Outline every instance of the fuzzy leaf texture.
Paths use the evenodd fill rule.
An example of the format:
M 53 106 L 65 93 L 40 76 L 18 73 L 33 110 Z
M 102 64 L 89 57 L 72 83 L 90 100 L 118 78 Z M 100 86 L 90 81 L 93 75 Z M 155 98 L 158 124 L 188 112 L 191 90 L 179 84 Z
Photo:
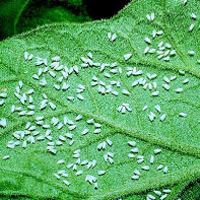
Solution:
M 194 182 L 199 178 L 200 154 L 200 79 L 199 23 L 200 17 L 200 1 L 157 0 L 145 1 L 134 0 L 117 15 L 111 19 L 81 24 L 67 24 L 48 25 L 10 39 L 3 41 L 0 48 L 0 84 L 1 92 L 0 121 L 0 193 L 3 199 L 12 196 L 27 199 L 31 198 L 36 199 L 50 198 L 63 199 L 150 199 L 154 197 L 158 199 L 176 199 L 190 182 Z M 189 192 L 193 199 L 198 199 L 198 194 Z M 191 24 L 195 25 L 193 30 L 188 31 Z M 118 37 L 112 41 L 114 32 Z M 111 40 L 107 37 L 111 32 Z

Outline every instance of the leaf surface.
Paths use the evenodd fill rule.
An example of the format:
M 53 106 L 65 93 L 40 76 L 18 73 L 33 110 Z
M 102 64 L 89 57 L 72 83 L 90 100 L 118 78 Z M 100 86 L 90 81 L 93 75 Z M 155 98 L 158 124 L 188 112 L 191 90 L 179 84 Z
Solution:
M 186 182 L 196 180 L 199 176 L 199 162 L 200 152 L 199 143 L 200 97 L 199 38 L 195 36 L 199 31 L 198 27 L 200 15 L 199 11 L 200 1 L 189 1 L 185 7 L 182 1 L 146 1 L 133 1 L 112 19 L 82 24 L 62 24 L 45 26 L 32 31 L 12 38 L 1 43 L 0 54 L 0 86 L 3 92 L 7 93 L 5 104 L 0 107 L 1 111 L 0 118 L 7 118 L 7 127 L 0 129 L 0 156 L 11 155 L 9 160 L 0 160 L 0 190 L 2 195 L 19 195 L 36 198 L 85 199 L 111 199 L 134 195 L 132 199 L 142 198 L 154 190 L 172 189 L 167 198 L 175 198 L 177 193 L 184 187 Z M 163 41 L 166 47 L 161 51 L 176 50 L 176 55 L 170 56 L 170 61 L 158 60 L 156 52 L 144 54 L 144 50 L 148 45 L 150 49 L 158 49 L 158 44 Z M 11 114 L 12 104 L 28 112 L 29 96 L 33 96 L 34 115 L 28 116 L 19 116 L 18 110 Z M 15 95 L 16 87 L 20 85 L 19 81 L 23 82 L 19 94 L 23 97 L 24 92 L 28 98 L 23 105 Z M 24 57 L 25 50 L 34 55 L 33 59 L 25 62 Z M 116 33 L 117 37 L 112 43 L 107 36 L 108 32 Z M 56 63 L 52 64 L 51 57 L 60 56 L 59 66 L 55 67 Z M 53 175 L 61 170 L 65 170 L 69 177 L 64 174 L 58 179 Z M 141 174 L 138 180 L 131 180 L 136 168 Z M 98 179 L 91 184 L 85 181 L 88 175 Z M 92 166 L 78 164 L 85 160 L 97 163 Z M 157 31 L 162 30 L 163 34 L 152 38 L 153 29 Z M 146 15 L 152 13 L 156 16 L 152 22 L 147 20 Z M 117 109 L 122 105 L 127 107 L 125 115 Z M 188 28 L 192 22 L 196 24 L 193 31 L 189 33 Z M 55 146 L 56 154 L 51 154 L 48 149 L 53 149 L 48 146 Z M 44 116 L 40 125 L 36 124 L 38 116 Z M 28 122 L 37 129 L 27 131 Z M 48 64 L 34 65 L 46 58 Z M 64 83 L 69 84 L 69 88 L 64 91 L 61 89 Z M 151 39 L 151 45 L 144 41 L 147 36 Z M 197 20 L 191 19 L 190 13 L 195 13 Z M 127 145 L 131 141 L 136 142 L 136 147 Z M 169 92 L 164 88 L 163 84 L 170 85 Z M 106 171 L 105 175 L 99 176 L 98 171 Z M 187 51 L 195 51 L 195 56 L 189 55 Z M 154 163 L 150 164 L 151 155 L 155 157 Z M 129 159 L 128 155 L 131 151 L 135 157 Z M 163 174 L 163 168 L 167 166 L 169 171 Z M 98 146 L 106 145 L 105 149 L 98 150 Z M 14 149 L 6 148 L 8 144 L 14 145 Z M 19 139 L 14 138 L 12 133 L 20 135 Z M 63 184 L 63 180 L 70 181 L 70 185 Z M 65 166 L 72 163 L 74 170 Z M 40 110 L 41 104 L 47 104 L 44 109 Z M 157 74 L 156 78 L 147 78 L 153 74 Z M 166 118 L 162 121 L 160 117 L 166 113 Z M 56 164 L 59 160 L 64 160 L 64 164 Z M 56 109 L 50 107 L 51 103 L 56 104 Z M 135 81 L 139 82 L 135 87 L 131 86 Z M 84 135 L 81 133 L 87 129 L 90 131 Z M 145 105 L 148 105 L 147 111 L 143 111 Z M 82 170 L 82 176 L 75 175 Z M 45 131 L 51 130 L 50 137 Z M 27 147 L 23 148 L 24 142 L 27 141 Z M 126 60 L 127 56 L 130 52 L 132 56 Z M 160 153 L 154 153 L 158 149 L 162 149 Z M 35 74 L 39 76 L 38 80 L 34 79 Z M 98 183 L 98 189 L 94 189 L 96 183 Z M 37 138 L 44 136 L 43 141 Z M 91 56 L 88 52 L 92 52 L 92 58 L 88 60 Z M 105 70 L 101 70 L 106 62 Z M 29 95 L 31 89 L 35 92 Z M 160 91 L 157 97 L 155 91 Z M 72 133 L 73 139 L 67 133 Z M 76 120 L 81 115 L 82 119 Z M 79 148 L 80 152 L 74 153 Z M 35 188 L 36 183 L 40 185 Z M 58 119 L 58 124 L 54 121 Z M 63 143 L 58 145 L 58 141 Z

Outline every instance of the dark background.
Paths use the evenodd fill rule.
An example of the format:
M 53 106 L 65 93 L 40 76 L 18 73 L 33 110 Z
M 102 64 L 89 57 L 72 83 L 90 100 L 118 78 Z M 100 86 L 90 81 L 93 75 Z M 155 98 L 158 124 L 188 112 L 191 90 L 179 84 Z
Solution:
M 0 40 L 4 39 L 13 35 L 27 31 L 37 27 L 41 25 L 59 22 L 64 22 L 83 23 L 83 22 L 96 20 L 109 18 L 116 14 L 120 10 L 128 3 L 131 1 L 129 0 L 0 0 Z

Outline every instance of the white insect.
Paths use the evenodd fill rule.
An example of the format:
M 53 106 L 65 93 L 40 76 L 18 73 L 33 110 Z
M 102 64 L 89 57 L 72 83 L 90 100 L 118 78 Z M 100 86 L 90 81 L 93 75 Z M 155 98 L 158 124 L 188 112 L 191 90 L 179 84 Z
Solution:
M 149 37 L 145 37 L 145 39 L 144 39 L 146 43 L 151 44 L 151 41 Z
M 160 121 L 164 121 L 165 120 L 167 115 L 165 114 L 164 114 L 160 117 Z
M 155 14 L 153 13 L 149 14 L 147 14 L 146 17 L 149 21 L 153 21 L 155 18 Z
M 77 126 L 76 125 L 72 125 L 67 128 L 71 131 L 75 129 L 76 129 Z
M 131 176 L 131 179 L 135 180 L 139 180 L 140 176 L 136 175 L 132 175 L 134 176 Z
M 45 78 L 41 79 L 39 84 L 42 86 L 46 86 L 47 84 L 47 82 Z
M 162 192 L 160 191 L 155 190 L 153 191 L 156 195 L 161 196 L 162 194 Z
M 2 118 L 0 121 L 0 127 L 6 128 L 7 124 L 6 118 Z
M 73 69 L 76 74 L 79 74 L 79 70 L 77 65 L 76 65 L 72 67 L 74 68 Z
M 142 166 L 142 168 L 141 169 L 145 171 L 149 171 L 150 167 L 148 166 Z
M 161 153 L 162 150 L 160 149 L 155 149 L 154 152 L 155 155 Z
M 65 160 L 61 159 L 63 160 L 59 160 L 58 159 L 57 164 L 64 164 L 65 162 Z
M 27 60 L 32 60 L 34 56 L 33 54 L 29 54 L 26 50 L 24 53 L 24 59 Z
M 163 79 L 165 82 L 170 83 L 170 79 L 168 77 L 164 76 Z
M 163 33 L 162 29 L 161 31 L 160 29 L 158 32 L 157 30 L 157 35 L 162 35 Z
M 3 160 L 7 160 L 10 159 L 10 155 L 5 155 L 4 157 L 3 155 Z
M 176 55 L 176 50 L 171 50 L 170 53 L 171 57 L 172 56 Z
M 109 146 L 112 146 L 113 142 L 109 139 L 107 137 L 106 141 Z
M 150 48 L 151 47 L 147 46 L 144 51 L 144 54 L 147 54 L 149 52 Z
M 63 183 L 68 186 L 71 184 L 69 181 L 65 180 L 63 180 Z
M 105 150 L 106 148 L 106 142 L 105 141 L 101 143 L 97 146 L 98 151 L 99 150 Z
M 157 34 L 157 32 L 158 31 L 154 30 L 152 32 L 152 37 L 155 38 Z
M 66 141 L 66 138 L 64 136 L 60 135 L 59 138 L 61 141 Z
M 151 80 L 156 78 L 157 76 L 157 74 L 152 74 L 152 75 L 149 73 L 146 74 L 147 78 Z
M 127 142 L 129 146 L 134 147 L 136 146 L 136 142 L 134 141 L 129 141 Z
M 54 173 L 54 176 L 58 179 L 62 178 L 60 177 L 62 176 L 60 176 L 56 173 Z
M 110 40 L 112 36 L 112 35 L 109 31 L 107 34 L 108 39 Z
M 89 131 L 89 129 L 84 129 L 81 133 L 82 135 L 86 135 Z
M 170 57 L 168 56 L 163 59 L 163 60 L 167 62 L 168 61 L 170 61 Z
M 99 170 L 101 171 L 98 171 L 98 175 L 101 176 L 105 174 L 107 172 L 103 170 Z
M 97 178 L 91 175 L 86 175 L 85 182 L 89 182 L 91 184 L 97 181 Z
M 124 89 L 122 91 L 123 94 L 129 96 L 130 94 L 130 92 L 128 90 Z
M 154 113 L 152 112 L 150 112 L 149 116 L 148 116 L 150 121 L 152 121 L 150 122 L 154 121 L 155 117 L 156 117 Z
M 24 59 L 27 60 L 28 60 L 28 56 L 29 54 L 26 50 L 24 53 Z
M 128 156 L 130 158 L 135 158 L 135 155 L 131 153 L 129 153 Z
M 191 56 L 194 56 L 195 55 L 195 51 L 191 50 L 189 52 L 188 50 L 188 54 Z
M 138 153 L 139 151 L 139 149 L 138 148 L 135 148 L 131 149 L 131 152 L 134 153 Z
M 79 176 L 83 174 L 83 172 L 84 171 L 80 170 L 76 172 L 76 176 Z
M 166 165 L 163 170 L 163 173 L 166 173 L 164 174 L 168 173 L 168 167 Z
M 139 171 L 139 170 L 136 169 L 136 171 L 135 169 L 133 173 L 136 175 L 140 176 L 141 175 Z
M 156 197 L 150 194 L 148 194 L 147 197 L 152 200 L 155 200 L 156 198 Z
M 183 88 L 178 88 L 175 90 L 177 93 L 181 93 L 183 90 Z
M 192 15 L 190 15 L 193 20 L 196 20 L 197 16 L 193 13 L 190 14 Z
M 55 110 L 56 109 L 56 105 L 54 103 L 50 102 L 49 101 L 49 105 L 52 110 Z
M 150 158 L 150 164 L 153 164 L 154 162 L 154 158 L 153 154 Z
M 186 6 L 187 2 L 187 0 L 183 0 L 183 5 Z
M 148 105 L 146 105 L 143 107 L 143 111 L 146 111 L 148 109 Z
M 163 165 L 159 165 L 157 168 L 157 170 L 159 170 L 163 169 Z
M 94 189 L 98 189 L 98 183 L 96 181 L 94 184 Z
M 160 200 L 162 200 L 166 199 L 168 195 L 166 193 L 164 196 L 163 194 L 160 198 Z
M 192 32 L 195 26 L 196 25 L 192 23 L 189 27 L 189 32 Z
M 187 80 L 186 78 L 183 82 L 183 84 L 187 84 L 189 81 L 188 77 Z
M 129 104 L 127 103 L 122 103 L 122 105 L 117 108 L 117 111 L 122 113 L 123 114 L 127 113 L 126 112 L 126 111 L 131 112 L 132 112 L 132 109 L 131 109 Z
M 86 121 L 88 124 L 93 124 L 94 123 L 94 119 L 90 119 Z
M 116 40 L 117 36 L 115 32 L 111 37 L 111 39 L 110 39 L 112 42 Z
M 185 75 L 185 71 L 181 70 L 179 70 L 179 74 L 181 75 Z
M 176 79 L 178 77 L 176 76 L 171 76 L 170 79 L 170 81 L 172 81 Z M 179 72 L 180 74 L 180 71 Z
M 166 193 L 171 193 L 171 189 L 164 189 L 163 192 Z
M 154 97 L 155 97 L 159 95 L 159 91 L 155 91 L 150 94 Z
M 165 90 L 169 91 L 170 87 L 170 85 L 166 84 L 164 84 L 162 85 Z
M 159 113 L 161 113 L 161 109 L 160 105 L 156 105 L 155 108 Z
M 101 131 L 101 129 L 96 129 L 92 132 L 95 134 L 99 134 Z
M 58 62 L 62 59 L 58 56 L 54 56 L 56 57 L 52 57 L 51 60 L 54 62 Z
M 131 58 L 132 54 L 133 53 L 129 53 L 124 55 L 124 59 L 127 60 Z
M 187 114 L 182 112 L 178 114 L 180 115 L 178 116 L 185 118 L 187 117 Z
M 82 101 L 84 100 L 84 99 L 83 95 L 79 94 L 77 94 L 77 98 Z
M 2 98 L 2 100 L 0 100 L 0 106 L 2 106 L 6 103 L 5 102 Z

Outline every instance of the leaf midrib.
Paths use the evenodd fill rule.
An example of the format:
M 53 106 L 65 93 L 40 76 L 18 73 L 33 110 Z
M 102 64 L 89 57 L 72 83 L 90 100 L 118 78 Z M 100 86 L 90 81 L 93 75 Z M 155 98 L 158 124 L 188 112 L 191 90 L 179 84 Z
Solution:
M 177 172 L 173 173 L 173 178 L 171 177 L 163 177 L 162 180 L 158 177 L 154 178 L 153 183 L 151 180 L 148 182 L 145 180 L 136 187 L 128 186 L 130 187 L 124 186 L 122 187 L 117 189 L 117 192 L 113 189 L 108 190 L 103 192 L 103 194 L 100 193 L 100 194 L 93 196 L 89 193 L 84 193 L 76 192 L 72 191 L 61 185 L 51 181 L 51 180 L 43 178 L 43 177 L 33 173 L 34 172 L 30 173 L 25 171 L 20 171 L 11 169 L 7 169 L 0 167 L 0 171 L 5 172 L 7 172 L 15 174 L 21 174 L 28 177 L 34 178 L 34 179 L 53 187 L 57 188 L 64 192 L 67 192 L 73 196 L 90 199 L 100 199 L 105 198 L 107 199 L 117 197 L 123 195 L 124 196 L 129 194 L 136 193 L 146 190 L 154 189 L 155 188 L 159 188 L 170 184 L 171 185 L 177 184 L 181 182 L 181 181 L 184 182 L 190 180 L 190 181 L 195 180 L 199 177 L 200 173 L 198 169 L 199 165 L 195 165 L 187 169 L 188 170 L 183 172 L 185 173 Z
M 87 193 L 81 193 L 80 191 L 78 192 L 72 191 L 69 189 L 68 189 L 64 186 L 60 184 L 58 184 L 54 181 L 53 183 L 50 179 L 44 178 L 43 177 L 32 172 L 20 171 L 12 169 L 8 169 L 1 167 L 0 166 L 0 171 L 5 172 L 7 172 L 15 174 L 21 174 L 27 177 L 31 177 L 32 178 L 48 185 L 59 189 L 64 192 L 66 192 L 73 196 L 77 197 L 86 198 L 84 197 L 89 197 L 89 194 Z
M 162 23 L 164 28 L 163 31 L 166 32 L 166 36 L 173 46 L 177 48 L 177 50 L 179 57 L 184 64 L 185 69 L 184 70 L 198 77 L 200 77 L 200 72 L 196 71 L 194 71 L 190 64 L 185 60 L 183 55 L 184 55 L 180 50 L 175 42 L 175 41 L 168 30 L 167 26 L 166 28 L 164 22 L 160 22 Z M 166 65 L 162 64 L 163 63 L 156 62 L 156 63 L 149 60 L 142 59 L 137 52 L 133 47 L 131 42 L 129 38 L 127 37 L 122 36 L 120 33 L 118 33 L 120 36 L 128 41 L 132 49 L 133 49 L 137 56 L 141 61 L 135 61 L 134 64 L 142 64 L 148 66 L 150 65 L 155 66 L 158 68 L 169 69 L 177 71 L 180 69 L 181 71 L 183 66 L 178 66 L 177 69 L 174 69 L 172 64 L 170 67 L 170 64 Z M 56 24 L 49 25 L 45 25 L 25 33 L 23 33 L 17 36 L 12 37 L 18 39 L 19 38 L 30 35 L 35 32 L 35 30 L 39 31 L 43 29 L 53 29 L 50 31 L 54 31 L 56 33 L 55 29 L 53 28 L 63 28 L 63 25 L 72 27 L 75 26 L 80 26 L 80 27 L 84 26 L 84 24 L 80 24 L 70 23 L 70 25 L 66 23 L 54 23 Z M 121 12 L 113 18 L 108 20 L 96 21 L 90 22 L 86 22 L 86 24 L 102 24 L 106 21 L 114 21 L 121 17 L 126 10 L 127 9 L 128 10 L 130 5 L 128 5 L 127 8 L 123 9 L 123 12 Z M 70 32 L 66 31 L 65 33 L 69 34 L 77 43 L 80 46 L 84 49 L 82 46 L 83 46 L 78 39 L 73 36 Z M 163 21 L 165 17 L 165 10 L 163 10 L 164 15 L 163 16 Z M 120 60 L 124 62 L 125 61 L 121 58 Z M 164 5 L 165 5 L 165 1 L 163 1 L 163 5 Z M 98 51 L 102 52 L 98 49 L 97 51 Z M 112 57 L 110 54 L 109 56 L 112 58 Z M 189 68 L 186 66 L 190 66 Z M 164 6 L 162 6 L 162 7 L 163 8 Z
M 107 199 L 122 196 L 122 193 L 124 197 L 125 196 L 132 193 L 137 193 L 141 191 L 154 189 L 157 188 L 171 184 L 171 185 L 178 184 L 181 182 L 184 182 L 191 178 L 191 181 L 196 179 L 199 177 L 200 173 L 200 171 L 196 169 L 198 169 L 199 165 L 186 169 L 188 170 L 183 173 L 177 172 L 173 173 L 173 178 L 163 177 L 162 179 L 159 177 L 154 178 L 152 182 L 147 182 L 146 180 L 141 183 L 135 188 L 133 190 L 131 186 L 127 187 L 122 187 L 116 191 L 112 190 L 105 191 L 104 193 L 99 195 L 90 197 L 89 199 Z
M 164 138 L 157 139 L 157 137 L 150 134 L 146 133 L 146 135 L 141 131 L 137 131 L 137 132 L 126 128 L 122 126 L 116 125 L 116 123 L 112 121 L 110 121 L 104 118 L 99 115 L 95 115 L 84 111 L 79 108 L 80 109 L 70 107 L 69 105 L 55 98 L 53 94 L 51 94 L 43 88 L 39 88 L 31 82 L 25 78 L 20 76 L 20 72 L 18 70 L 18 73 L 12 69 L 10 67 L 9 69 L 24 82 L 28 85 L 37 90 L 37 91 L 40 90 L 47 94 L 49 97 L 49 99 L 51 99 L 56 102 L 68 111 L 78 114 L 82 114 L 83 116 L 93 118 L 115 129 L 117 134 L 117 132 L 118 132 L 128 136 L 149 142 L 153 144 L 159 145 L 172 150 L 177 150 L 181 152 L 182 153 L 194 156 L 198 158 L 200 158 L 200 152 L 199 148 L 185 144 L 183 144 L 177 143 L 172 140 L 168 138 Z
M 78 42 L 79 47 L 83 49 L 82 50 L 86 51 L 81 44 L 79 40 L 78 40 L 72 35 L 68 32 L 68 33 L 70 36 L 71 37 L 76 41 L 77 44 Z M 93 97 L 90 99 L 94 102 L 93 103 L 97 109 L 97 106 L 95 102 L 95 100 Z M 191 105 L 191 103 L 189 102 L 183 102 L 189 104 Z M 92 96 L 91 94 L 92 94 L 89 89 L 90 96 Z M 192 106 L 199 107 L 197 106 L 193 104 Z M 66 55 L 62 55 L 65 56 L 66 58 Z M 164 99 L 165 101 L 167 100 L 165 99 Z M 173 99 L 174 101 L 176 100 L 174 99 Z M 112 122 L 111 122 L 112 124 L 114 123 Z M 118 59 L 117 57 L 116 59 Z M 93 117 L 92 115 L 91 117 Z M 131 43 L 130 44 L 131 46 Z
M 178 70 L 183 70 L 183 66 L 185 71 L 189 73 L 198 78 L 200 78 L 200 72 L 197 68 L 197 70 L 193 70 L 193 68 L 189 68 L 185 66 L 179 65 L 178 64 L 174 70 L 174 64 L 167 63 L 167 65 L 158 62 L 154 62 L 151 60 L 145 60 L 140 57 L 141 60 L 139 61 L 137 60 L 133 60 L 133 57 L 131 61 L 127 61 L 125 62 L 123 58 L 114 57 L 114 56 L 101 51 L 100 49 L 96 49 L 92 48 L 93 49 L 88 48 L 87 51 L 93 51 L 101 53 L 108 56 L 112 59 L 120 60 L 118 61 L 122 64 L 126 63 L 127 64 L 133 64 L 131 65 L 138 64 L 142 64 L 140 65 L 155 67 L 156 69 L 165 70 L 170 70 L 178 72 Z M 20 34 L 11 38 L 14 40 L 15 39 L 23 39 L 24 35 L 26 37 L 30 35 L 36 31 L 36 30 L 39 31 L 45 29 L 57 28 L 59 27 L 63 28 L 63 24 L 59 23 L 58 24 L 48 25 L 49 26 L 45 25 L 40 27 L 32 30 L 28 32 Z M 41 49 L 46 47 L 43 44 L 42 46 L 26 48 L 26 50 L 32 50 L 36 48 L 40 48 Z M 65 34 L 67 33 L 68 34 L 77 42 L 78 41 L 71 33 L 66 31 Z M 69 25 L 72 26 L 81 26 L 81 24 L 73 24 L 73 23 Z M 2 42 L 2 43 L 6 43 L 7 39 Z M 68 24 L 64 24 L 67 28 Z M 86 22 L 89 23 L 95 23 L 93 22 Z M 51 32 L 53 31 L 55 30 L 51 30 Z M 121 37 L 123 37 L 122 35 Z
M 173 150 L 177 150 L 185 154 L 191 155 L 199 158 L 200 156 L 200 149 L 183 143 L 184 144 L 177 143 L 172 140 L 168 138 L 163 138 L 160 140 L 155 137 L 157 136 L 151 136 L 151 134 L 141 134 L 139 134 L 143 132 L 141 130 L 136 132 L 132 130 L 122 127 L 124 126 L 119 126 L 114 123 L 116 122 L 109 121 L 99 115 L 95 115 L 85 112 L 82 110 L 74 108 L 70 108 L 70 106 L 61 101 L 55 98 L 53 94 L 49 94 L 49 92 L 44 89 L 34 85 L 34 84 L 25 78 L 20 75 L 24 73 L 15 70 L 10 67 L 5 63 L 3 63 L 8 69 L 24 82 L 25 82 L 30 86 L 38 91 L 41 90 L 49 96 L 49 98 L 55 101 L 61 105 L 62 107 L 66 107 L 68 112 L 70 110 L 75 113 L 84 115 L 85 116 L 93 118 L 101 122 L 110 126 L 118 131 L 120 130 L 123 134 L 149 142 L 153 144 L 157 144 Z M 91 96 L 93 104 L 94 104 L 95 100 L 92 96 Z M 80 43 L 80 45 L 82 49 L 82 45 Z M 188 148 L 188 150 L 185 149 Z
M 14 200 L 14 198 L 18 198 L 18 200 L 20 200 L 22 196 L 24 198 L 29 198 L 33 200 L 37 200 L 40 199 L 42 200 L 54 198 L 55 199 L 56 197 L 56 200 L 60 200 L 63 199 L 57 196 L 41 195 L 36 195 L 32 193 L 22 192 L 17 191 L 10 189 L 12 190 L 8 190 L 0 191 L 0 199 L 1 197 L 1 196 L 6 197 L 10 198 L 8 199 L 10 200 L 11 195 Z

